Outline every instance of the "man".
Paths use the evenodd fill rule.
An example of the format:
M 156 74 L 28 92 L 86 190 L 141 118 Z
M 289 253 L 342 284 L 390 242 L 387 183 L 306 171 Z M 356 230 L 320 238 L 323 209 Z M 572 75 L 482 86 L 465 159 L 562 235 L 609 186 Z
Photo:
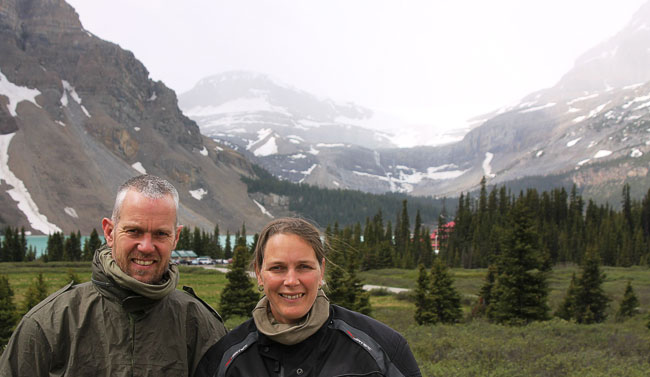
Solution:
M 104 218 L 102 223 L 106 244 L 95 252 L 92 268 L 92 281 L 74 286 L 68 285 L 44 300 L 25 315 L 13 334 L 0 360 L 0 376 L 191 376 L 205 351 L 226 333 L 224 325 L 216 312 L 197 298 L 189 288 L 184 292 L 175 289 L 179 278 L 178 268 L 170 263 L 171 252 L 177 244 L 182 226 L 177 225 L 178 203 L 178 192 L 169 182 L 151 175 L 143 175 L 128 180 L 119 188 L 111 219 Z

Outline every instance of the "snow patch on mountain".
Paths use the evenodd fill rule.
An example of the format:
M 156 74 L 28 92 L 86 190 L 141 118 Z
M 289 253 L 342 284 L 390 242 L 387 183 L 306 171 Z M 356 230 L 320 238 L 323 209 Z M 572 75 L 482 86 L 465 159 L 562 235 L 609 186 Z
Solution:
M 184 112 L 187 117 L 201 117 L 235 113 L 248 113 L 257 111 L 278 113 L 289 116 L 293 115 L 284 107 L 272 105 L 266 98 L 255 97 L 253 98 L 240 98 L 229 101 L 226 102 L 217 106 L 197 106 L 187 110 Z
M 262 156 L 267 156 L 275 154 L 279 153 L 278 152 L 278 147 L 276 143 L 276 138 L 274 137 L 270 137 L 263 145 L 258 148 L 255 149 L 254 154 L 254 155 L 259 157 Z
M 488 152 L 485 153 L 485 158 L 482 164 L 483 172 L 484 170 L 484 175 L 490 178 L 494 178 L 496 175 L 491 172 L 491 162 L 495 154 Z
M 607 101 L 606 103 L 602 104 L 591 111 L 590 112 L 588 116 L 588 118 L 592 118 L 598 115 L 611 101 Z
M 204 188 L 200 188 L 198 189 L 189 191 L 190 195 L 197 200 L 202 200 L 204 196 L 208 193 Z
M 261 204 L 255 200 L 252 201 L 258 206 L 262 213 L 263 214 L 271 218 L 274 218 L 274 216 Z
M 623 109 L 627 109 L 628 108 L 634 104 L 640 102 L 646 102 L 650 100 L 650 93 L 649 95 L 636 97 L 629 101 L 623 105 L 622 106 Z
M 60 100 L 63 106 L 68 107 L 68 95 L 79 105 L 86 116 L 90 118 L 91 116 L 87 109 L 82 104 L 82 100 L 80 96 L 76 92 L 75 88 L 66 80 L 62 80 L 62 84 L 64 91 Z
M 31 102 L 40 108 L 41 106 L 36 103 L 36 97 L 41 94 L 39 90 L 16 85 L 9 81 L 5 75 L 0 70 L 0 95 L 5 95 L 8 99 L 7 107 L 10 113 L 13 117 L 17 116 L 16 108 L 19 103 L 25 100 Z
M 601 158 L 606 157 L 612 154 L 612 151 L 606 150 L 599 150 L 594 156 L 594 158 L 598 159 Z
M 135 170 L 142 174 L 147 174 L 145 169 L 141 162 L 135 162 L 135 163 L 131 165 Z
M 65 207 L 64 210 L 65 213 L 74 218 L 78 218 L 79 217 L 75 209 L 71 207 Z
M 529 108 L 524 110 L 519 111 L 519 113 L 527 113 L 534 112 L 548 108 L 554 107 L 557 104 L 555 103 L 548 103 L 543 105 Z
M 566 146 L 568 147 L 572 147 L 578 143 L 582 138 L 583 137 L 579 137 L 577 138 L 572 140 L 568 142 L 567 142 Z
M 17 206 L 27 218 L 33 229 L 40 231 L 45 234 L 51 234 L 55 232 L 61 232 L 60 228 L 54 224 L 50 223 L 45 215 L 41 214 L 36 204 L 33 200 L 24 183 L 18 178 L 14 174 L 9 168 L 8 163 L 9 158 L 8 151 L 11 140 L 16 133 L 10 133 L 12 134 L 0 135 L 0 179 L 5 181 L 7 185 L 14 187 L 6 192 L 17 202 Z

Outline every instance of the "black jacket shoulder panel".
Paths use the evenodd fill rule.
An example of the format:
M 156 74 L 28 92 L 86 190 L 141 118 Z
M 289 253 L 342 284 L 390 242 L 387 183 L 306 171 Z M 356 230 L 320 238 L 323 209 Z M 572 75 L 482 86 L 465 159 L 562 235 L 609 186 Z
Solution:
M 355 342 L 370 353 L 387 376 L 421 376 L 420 372 L 415 359 L 404 337 L 392 328 L 372 318 L 336 305 L 331 305 L 332 315 L 331 325 L 342 331 Z
M 244 350 L 257 341 L 258 333 L 253 320 L 249 319 L 229 332 L 210 348 L 205 353 L 196 369 L 194 377 L 211 377 L 219 375 L 224 375 L 227 368 L 235 357 L 239 356 Z

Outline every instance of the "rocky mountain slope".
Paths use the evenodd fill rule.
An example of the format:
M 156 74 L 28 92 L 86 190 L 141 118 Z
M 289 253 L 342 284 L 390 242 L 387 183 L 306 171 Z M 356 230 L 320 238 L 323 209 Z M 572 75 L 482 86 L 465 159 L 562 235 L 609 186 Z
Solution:
M 100 228 L 101 218 L 110 215 L 117 186 L 129 177 L 145 172 L 162 176 L 170 180 L 179 190 L 181 202 L 180 218 L 182 224 L 210 229 L 217 223 L 223 229 L 237 230 L 244 221 L 249 229 L 260 229 L 269 218 L 255 201 L 248 196 L 239 175 L 253 175 L 250 163 L 238 153 L 202 135 L 194 121 L 184 116 L 178 108 L 176 95 L 161 82 L 152 81 L 146 68 L 129 52 L 112 43 L 104 41 L 83 28 L 74 9 L 62 0 L 0 0 L 0 138 L 0 225 L 23 226 L 34 234 L 78 230 L 87 235 L 92 228 Z
M 476 188 L 484 175 L 490 184 L 509 184 L 526 179 L 530 182 L 576 185 L 589 197 L 618 203 L 623 182 L 630 182 L 639 197 L 650 183 L 648 176 L 650 144 L 650 31 L 650 2 L 635 14 L 629 24 L 616 35 L 580 56 L 571 70 L 553 87 L 530 94 L 515 105 L 482 116 L 483 120 L 459 142 L 434 147 L 394 148 L 386 143 L 390 136 L 364 133 L 361 138 L 349 137 L 349 130 L 358 131 L 338 117 L 343 111 L 330 102 L 319 102 L 320 107 L 305 105 L 313 96 L 251 74 L 227 74 L 207 79 L 180 97 L 181 109 L 199 124 L 203 133 L 218 140 L 227 141 L 277 176 L 296 182 L 304 182 L 332 188 L 348 188 L 377 193 L 390 191 L 405 192 L 416 195 L 453 196 Z M 344 119 L 361 119 L 372 113 L 350 104 L 345 110 L 355 109 Z M 277 92 L 289 93 L 286 102 L 278 101 Z

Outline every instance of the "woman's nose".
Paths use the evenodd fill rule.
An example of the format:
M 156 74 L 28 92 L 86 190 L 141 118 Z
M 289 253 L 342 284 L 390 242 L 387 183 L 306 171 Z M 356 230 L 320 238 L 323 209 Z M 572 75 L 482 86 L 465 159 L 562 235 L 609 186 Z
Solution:
M 299 280 L 296 271 L 293 269 L 289 269 L 286 274 L 284 284 L 290 286 L 298 284 Z

